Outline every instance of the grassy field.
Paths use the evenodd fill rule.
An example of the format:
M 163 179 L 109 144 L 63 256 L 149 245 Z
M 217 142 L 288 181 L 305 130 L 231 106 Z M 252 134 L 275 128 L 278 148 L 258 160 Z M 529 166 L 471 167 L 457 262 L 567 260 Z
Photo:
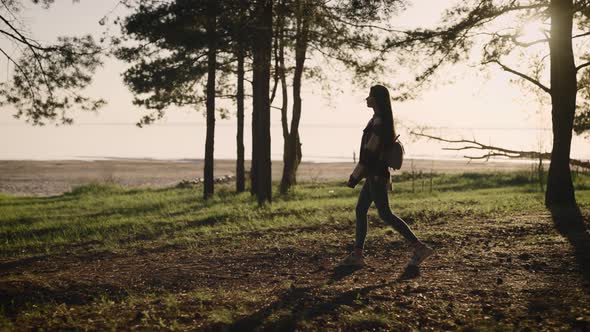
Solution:
M 418 236 L 437 250 L 419 269 L 406 268 L 411 252 L 406 242 L 380 220 L 374 207 L 369 213 L 369 232 L 366 244 L 367 266 L 362 269 L 343 269 L 336 266 L 351 248 L 354 238 L 354 208 L 360 187 L 352 190 L 339 183 L 303 183 L 287 196 L 275 195 L 274 203 L 259 209 L 249 193 L 235 194 L 231 185 L 219 186 L 213 200 L 202 200 L 202 187 L 128 190 L 111 184 L 89 184 L 57 197 L 16 197 L 0 194 L 0 329 L 18 331 L 42 328 L 50 330 L 149 330 L 153 329 L 202 330 L 409 330 L 474 329 L 489 330 L 590 329 L 590 281 L 586 247 L 580 247 L 584 238 L 561 233 L 554 227 L 556 218 L 543 207 L 543 195 L 533 175 L 524 173 L 441 175 L 412 180 L 407 173 L 396 177 L 390 200 L 393 211 L 409 223 Z M 579 206 L 586 226 L 590 219 L 590 175 L 576 174 L 575 182 Z

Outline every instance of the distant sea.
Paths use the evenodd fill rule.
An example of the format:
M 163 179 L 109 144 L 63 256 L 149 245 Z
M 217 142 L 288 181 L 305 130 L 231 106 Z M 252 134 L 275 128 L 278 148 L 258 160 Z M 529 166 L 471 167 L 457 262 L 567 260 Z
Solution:
M 171 123 L 138 128 L 133 124 L 82 124 L 66 127 L 32 127 L 25 125 L 0 126 L 0 160 L 38 160 L 80 159 L 87 160 L 111 158 L 198 159 L 204 158 L 205 133 L 205 124 Z M 334 126 L 318 124 L 302 123 L 300 129 L 304 162 L 352 162 L 354 158 L 358 158 L 358 153 L 363 124 Z M 434 128 L 425 132 L 432 135 L 452 139 L 475 139 L 482 143 L 516 150 L 551 151 L 551 130 L 531 128 Z M 443 148 L 461 147 L 465 145 L 442 143 L 412 136 L 405 130 L 397 128 L 406 149 L 406 157 L 418 159 L 446 159 L 453 160 L 462 159 L 464 155 L 479 156 L 486 152 L 476 150 L 450 151 Z M 236 159 L 236 127 L 218 120 L 215 135 L 215 159 Z M 280 124 L 274 122 L 271 127 L 271 159 L 282 160 L 283 141 Z M 572 143 L 572 158 L 590 160 L 590 138 L 575 136 Z M 251 133 L 246 127 L 245 140 L 246 159 L 250 159 Z

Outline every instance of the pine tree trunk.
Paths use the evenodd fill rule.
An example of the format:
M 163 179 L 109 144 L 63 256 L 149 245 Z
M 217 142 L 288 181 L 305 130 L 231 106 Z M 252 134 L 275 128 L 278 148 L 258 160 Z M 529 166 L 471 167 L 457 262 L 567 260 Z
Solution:
M 216 57 L 216 37 L 215 33 L 216 27 L 216 21 L 215 0 L 210 0 L 208 4 L 209 14 L 207 20 L 207 33 L 209 46 L 208 55 L 207 99 L 206 102 L 206 138 L 204 176 L 204 198 L 208 200 L 214 193 L 214 145 L 215 123 L 215 91 Z
M 270 75 L 272 44 L 272 0 L 259 0 L 256 4 L 256 32 L 253 41 L 253 118 L 256 118 L 255 129 L 254 128 L 256 140 L 253 144 L 253 151 L 256 150 L 253 162 L 253 166 L 255 163 L 255 170 L 256 193 L 259 205 L 272 201 L 272 179 L 270 153 L 270 146 L 271 142 L 270 131 L 270 100 L 269 96 L 270 88 Z
M 292 146 L 293 146 L 292 141 L 289 134 L 284 138 L 283 161 L 283 169 L 280 187 L 280 194 L 286 194 L 289 190 L 296 180 L 293 173 L 293 158 L 294 152 Z
M 287 193 L 289 189 L 291 181 L 288 177 L 288 174 L 291 174 L 290 167 L 292 164 L 290 157 L 292 155 L 289 151 L 289 143 L 290 139 L 289 130 L 289 124 L 287 112 L 288 112 L 288 89 L 286 79 L 286 71 L 284 57 L 284 20 L 283 16 L 279 16 L 280 21 L 278 25 L 280 30 L 278 34 L 279 45 L 278 49 L 278 71 L 281 83 L 282 102 L 281 109 L 281 119 L 283 142 L 284 142 L 283 149 L 283 170 L 280 188 L 281 195 Z
M 295 69 L 293 79 L 293 106 L 291 126 L 290 130 L 285 140 L 284 155 L 284 166 L 280 189 L 281 193 L 286 193 L 297 182 L 296 177 L 297 170 L 302 158 L 300 138 L 298 130 L 301 116 L 302 103 L 301 94 L 301 85 L 307 47 L 307 42 L 309 27 L 309 18 L 305 15 L 310 15 L 303 10 L 304 6 L 303 2 L 298 0 L 297 7 L 296 39 L 295 48 Z
M 243 130 L 244 132 L 244 51 L 240 44 L 237 51 L 237 100 L 237 133 L 236 137 L 237 143 L 237 152 L 236 175 L 236 192 L 243 192 L 245 189 L 245 180 L 244 157 L 244 143 L 243 139 L 244 135 Z
M 292 186 L 297 184 L 296 174 L 297 174 L 298 167 L 301 161 L 302 154 L 301 153 L 301 145 L 298 133 L 296 135 L 290 134 L 285 142 L 284 151 L 284 155 L 283 159 L 284 163 L 283 172 L 280 189 L 281 193 L 283 194 L 287 193 Z
M 574 191 L 569 163 L 571 146 L 573 123 L 576 105 L 577 80 L 572 47 L 573 0 L 551 0 L 550 6 L 551 18 L 550 61 L 552 112 L 553 138 L 553 145 L 549 170 L 545 203 L 546 207 L 572 207 L 576 206 Z
M 257 141 L 257 117 L 256 110 L 253 106 L 252 117 L 252 147 L 251 156 L 250 179 L 251 184 L 250 189 L 251 195 L 256 195 L 258 191 L 257 174 L 257 166 L 256 168 L 257 160 L 257 150 L 258 146 Z M 253 103 L 254 105 L 254 100 Z

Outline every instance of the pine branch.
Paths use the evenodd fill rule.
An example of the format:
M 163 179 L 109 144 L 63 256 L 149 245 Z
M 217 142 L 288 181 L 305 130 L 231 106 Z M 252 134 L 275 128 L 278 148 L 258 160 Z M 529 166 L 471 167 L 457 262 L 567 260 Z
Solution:
M 372 29 L 379 30 L 385 32 L 394 33 L 409 34 L 409 32 L 407 31 L 396 29 L 387 28 L 385 27 L 372 24 L 363 24 L 351 22 L 345 20 L 341 18 L 337 15 L 332 13 L 330 10 L 323 11 L 328 15 L 324 15 L 327 17 L 342 24 L 356 28 L 365 29 Z M 331 9 L 331 7 L 324 7 L 327 9 Z
M 28 87 L 29 85 L 29 90 L 31 94 L 31 99 L 36 100 L 34 89 L 33 87 L 34 85 L 32 81 L 29 77 L 26 71 L 9 55 L 2 49 L 0 47 L 0 52 L 5 55 L 8 60 L 12 63 L 23 76 L 27 82 Z
M 4 30 L 0 30 L 0 33 L 4 34 L 17 41 L 25 45 L 31 49 L 42 51 L 51 51 L 56 49 L 50 48 L 42 47 L 37 41 L 30 39 L 25 36 L 5 18 L 0 14 L 0 21 L 4 22 L 14 33 L 11 33 Z
M 500 39 L 510 39 L 515 45 L 526 48 L 540 43 L 549 42 L 549 38 L 543 38 L 539 39 L 529 42 L 524 42 L 518 41 L 518 35 L 510 34 L 502 34 L 495 32 L 478 32 L 467 35 L 469 37 L 482 36 L 488 36 Z
M 510 37 L 514 44 L 524 48 L 532 46 L 537 44 L 549 42 L 549 40 L 548 38 L 544 38 L 536 40 L 529 42 L 522 42 L 518 41 L 516 36 L 513 35 Z
M 0 29 L 0 34 L 3 34 L 13 39 L 18 42 L 26 45 L 29 46 L 37 48 L 37 49 L 45 51 L 46 50 L 51 50 L 36 45 L 30 44 L 27 39 L 23 39 L 16 35 L 7 31 Z M 1 18 L 1 14 L 0 16 Z
M 17 37 L 7 32 L 2 31 L 5 34 L 10 36 L 26 46 L 32 51 L 33 57 L 37 63 L 42 74 L 42 77 L 46 86 L 50 86 L 48 79 L 48 74 L 42 64 L 41 57 L 36 51 L 40 51 L 47 52 L 52 50 L 52 49 L 40 47 L 37 42 L 31 40 L 26 37 L 5 18 L 0 14 L 0 21 L 4 22 L 8 27 L 16 33 Z M 53 94 L 51 90 L 49 90 L 49 95 L 52 96 Z M 34 45 L 32 42 L 36 43 L 38 45 Z
M 422 133 L 411 131 L 410 134 L 415 136 L 422 137 L 442 142 L 454 144 L 465 144 L 465 146 L 454 148 L 443 148 L 443 150 L 461 151 L 464 150 L 472 150 L 489 151 L 485 154 L 480 156 L 462 156 L 465 158 L 471 160 L 489 160 L 490 157 L 498 157 L 496 156 L 506 157 L 512 159 L 536 159 L 551 160 L 551 153 L 532 151 L 524 151 L 501 148 L 496 146 L 488 145 L 478 142 L 475 140 L 469 140 L 461 139 L 457 140 L 447 139 Z M 574 159 L 570 159 L 570 164 L 579 167 L 590 169 L 590 161 L 585 161 Z
M 583 33 L 576 35 L 572 36 L 572 39 L 583 37 L 590 35 L 590 32 L 585 32 L 587 33 Z
M 590 65 L 590 62 L 585 62 L 587 63 L 584 63 L 576 67 L 576 72 L 585 67 Z
M 522 78 L 530 82 L 540 88 L 544 91 L 550 94 L 551 90 L 547 87 L 535 79 L 527 75 L 508 67 L 497 60 L 490 60 L 482 63 L 483 64 L 495 63 L 499 65 L 503 70 L 509 72 Z

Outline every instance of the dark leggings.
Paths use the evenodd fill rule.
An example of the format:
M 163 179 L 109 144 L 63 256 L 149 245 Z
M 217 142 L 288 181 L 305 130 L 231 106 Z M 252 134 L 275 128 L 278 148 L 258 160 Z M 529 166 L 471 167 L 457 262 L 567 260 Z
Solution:
M 375 202 L 380 218 L 386 223 L 391 226 L 401 234 L 405 238 L 412 243 L 418 242 L 417 238 L 406 223 L 392 212 L 389 206 L 387 186 L 388 188 L 388 183 L 387 178 L 368 176 L 361 190 L 356 207 L 356 238 L 355 247 L 363 249 L 368 227 L 367 213 L 372 202 Z

